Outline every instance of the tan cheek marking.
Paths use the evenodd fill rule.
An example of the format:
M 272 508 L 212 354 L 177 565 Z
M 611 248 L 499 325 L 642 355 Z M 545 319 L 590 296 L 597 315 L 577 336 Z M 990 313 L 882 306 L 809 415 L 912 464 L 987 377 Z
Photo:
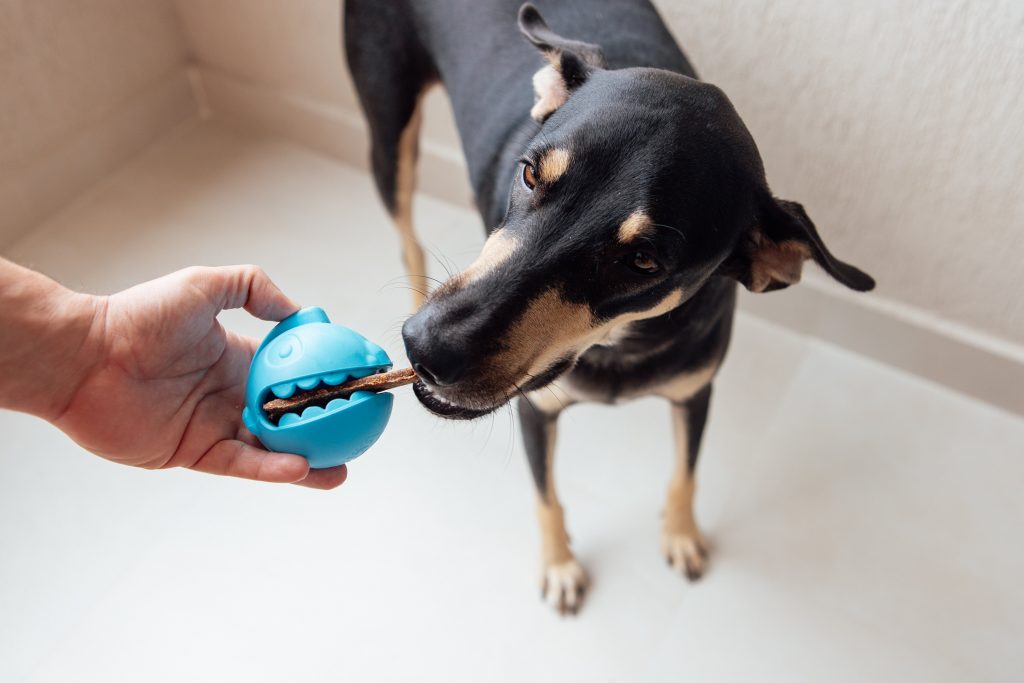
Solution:
M 459 277 L 460 282 L 470 282 L 492 271 L 502 263 L 508 260 L 514 252 L 517 244 L 515 240 L 506 233 L 504 229 L 500 229 L 492 234 L 486 242 L 479 256 Z
M 530 112 L 532 118 L 540 123 L 568 100 L 569 93 L 560 74 L 555 67 L 549 65 L 536 72 L 533 78 L 533 83 L 535 95 L 535 103 Z
M 653 227 L 653 223 L 648 215 L 643 210 L 636 210 L 620 225 L 618 232 L 618 242 L 627 243 L 635 239 L 650 232 Z
M 507 334 L 509 349 L 496 363 L 508 374 L 522 372 L 524 366 L 531 375 L 542 372 L 558 359 L 571 354 L 576 354 L 607 339 L 623 326 L 639 320 L 659 316 L 677 307 L 682 302 L 683 294 L 681 290 L 674 290 L 650 309 L 624 314 L 602 324 L 595 325 L 589 307 L 585 305 L 566 302 L 557 290 L 549 290 L 536 300 Z
M 530 371 L 545 367 L 555 360 L 579 338 L 586 335 L 593 327 L 590 310 L 586 305 L 570 303 L 564 300 L 558 290 L 550 289 L 533 301 L 525 312 L 505 336 L 507 349 L 495 363 L 511 378 L 519 382 L 522 378 L 513 376 L 526 368 Z
M 757 240 L 759 244 L 751 259 L 751 290 L 755 292 L 763 292 L 774 282 L 781 282 L 787 284 L 796 284 L 801 278 L 803 261 L 811 257 L 810 249 L 804 243 L 794 240 L 787 240 L 776 244 L 764 238 Z
M 539 168 L 539 175 L 542 182 L 549 183 L 553 183 L 563 176 L 570 166 L 570 155 L 567 150 L 560 148 L 554 148 L 545 153 L 540 161 Z

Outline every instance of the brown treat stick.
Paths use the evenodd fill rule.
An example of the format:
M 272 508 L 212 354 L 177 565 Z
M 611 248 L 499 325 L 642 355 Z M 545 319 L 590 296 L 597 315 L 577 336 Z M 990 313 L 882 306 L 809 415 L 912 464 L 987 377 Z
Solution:
M 290 412 L 299 413 L 307 407 L 337 398 L 346 398 L 356 391 L 381 392 L 416 382 L 417 376 L 412 368 L 405 369 L 375 374 L 349 381 L 337 386 L 322 386 L 313 390 L 300 393 L 287 399 L 276 398 L 263 404 L 263 408 L 268 417 L 275 422 L 284 414 Z

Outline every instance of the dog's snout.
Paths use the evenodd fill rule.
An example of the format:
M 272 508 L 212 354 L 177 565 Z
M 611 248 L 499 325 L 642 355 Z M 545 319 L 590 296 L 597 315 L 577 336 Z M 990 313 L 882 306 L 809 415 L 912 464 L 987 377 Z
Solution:
M 408 358 L 414 370 L 425 383 L 436 386 L 448 386 L 458 383 L 466 374 L 468 366 L 466 356 L 454 336 L 446 334 L 444 330 L 440 328 L 428 305 L 408 319 L 403 326 L 402 332 Z

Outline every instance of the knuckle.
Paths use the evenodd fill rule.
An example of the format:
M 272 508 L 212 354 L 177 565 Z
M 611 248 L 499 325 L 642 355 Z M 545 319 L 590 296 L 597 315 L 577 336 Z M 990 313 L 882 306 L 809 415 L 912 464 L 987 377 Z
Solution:
M 201 266 L 189 266 L 180 270 L 179 272 L 186 280 L 193 281 L 201 279 L 205 276 L 206 269 Z

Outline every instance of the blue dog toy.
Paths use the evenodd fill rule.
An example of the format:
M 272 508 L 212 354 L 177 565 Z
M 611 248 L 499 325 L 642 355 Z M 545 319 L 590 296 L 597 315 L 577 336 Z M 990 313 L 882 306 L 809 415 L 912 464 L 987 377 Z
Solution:
M 392 410 L 393 396 L 387 392 L 356 391 L 348 398 L 335 398 L 323 406 L 310 406 L 298 413 L 285 413 L 275 424 L 262 407 L 272 394 L 278 398 L 289 398 L 298 390 L 311 390 L 322 383 L 333 386 L 390 369 L 393 363 L 383 349 L 352 330 L 331 322 L 322 308 L 312 307 L 296 312 L 275 326 L 256 351 L 249 371 L 243 420 L 250 431 L 267 447 L 276 451 L 300 454 L 308 459 L 312 468 L 334 467 L 356 458 L 376 442 L 386 426 Z

